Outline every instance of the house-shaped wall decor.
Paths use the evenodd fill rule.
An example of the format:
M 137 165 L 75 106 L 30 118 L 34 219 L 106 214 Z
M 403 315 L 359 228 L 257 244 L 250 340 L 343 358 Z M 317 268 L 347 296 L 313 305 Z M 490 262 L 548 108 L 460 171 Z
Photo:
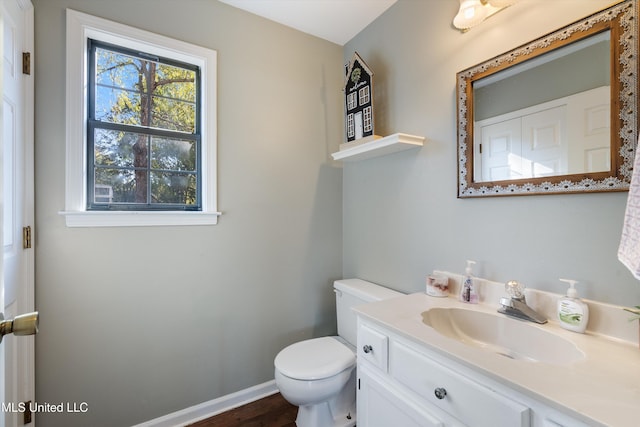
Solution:
M 374 139 L 373 82 L 373 73 L 362 59 L 356 51 L 347 67 L 344 89 L 345 95 L 345 116 L 346 136 L 347 144 L 354 142 L 365 142 Z

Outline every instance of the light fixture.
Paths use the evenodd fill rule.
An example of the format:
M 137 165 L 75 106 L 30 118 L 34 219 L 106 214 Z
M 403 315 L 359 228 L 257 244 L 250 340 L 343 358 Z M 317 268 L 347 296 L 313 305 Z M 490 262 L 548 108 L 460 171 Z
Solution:
M 486 19 L 504 8 L 514 4 L 518 0 L 460 0 L 460 7 L 458 12 L 453 21 L 454 26 L 464 32 L 484 21 Z

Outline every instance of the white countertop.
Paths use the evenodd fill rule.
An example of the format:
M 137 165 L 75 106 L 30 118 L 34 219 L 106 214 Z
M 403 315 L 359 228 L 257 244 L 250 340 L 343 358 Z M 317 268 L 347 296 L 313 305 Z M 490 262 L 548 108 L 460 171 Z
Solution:
M 467 345 L 442 335 L 423 323 L 422 312 L 435 307 L 457 307 L 495 313 L 495 307 L 483 304 L 465 304 L 452 297 L 446 298 L 434 298 L 422 293 L 418 293 L 359 306 L 354 309 L 358 315 L 371 320 L 431 350 L 439 353 L 517 391 L 536 399 L 553 408 L 593 426 L 636 427 L 640 424 L 640 350 L 637 344 L 617 339 L 611 339 L 591 333 L 581 334 L 565 330 L 552 320 L 543 325 L 529 324 L 560 336 L 573 343 L 586 354 L 584 359 L 567 365 L 559 365 L 511 359 L 483 349 Z

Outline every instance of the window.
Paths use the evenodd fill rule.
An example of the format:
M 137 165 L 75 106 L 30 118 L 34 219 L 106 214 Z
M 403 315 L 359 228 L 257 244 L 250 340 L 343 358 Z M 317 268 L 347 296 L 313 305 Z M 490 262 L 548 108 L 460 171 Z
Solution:
M 369 86 L 365 86 L 365 87 L 359 90 L 359 105 L 362 106 L 368 104 L 370 101 L 370 93 Z
M 89 40 L 88 94 L 89 100 L 89 117 L 87 121 L 87 192 L 87 209 L 127 209 L 200 210 L 200 141 L 198 113 L 200 77 L 199 68 L 188 64 L 171 61 L 148 54 Z M 109 190 L 110 198 L 104 197 L 105 188 Z
M 349 138 L 353 137 L 355 134 L 355 130 L 354 115 L 355 114 L 351 113 L 347 115 L 347 134 Z
M 347 106 L 348 110 L 351 110 L 357 107 L 357 99 L 356 94 L 357 93 L 353 92 L 347 95 Z
M 364 132 L 371 132 L 373 129 L 372 107 L 366 107 L 363 111 Z
M 216 51 L 210 50 L 67 9 L 67 151 L 65 215 L 68 226 L 191 225 L 216 224 L 219 213 L 216 209 Z

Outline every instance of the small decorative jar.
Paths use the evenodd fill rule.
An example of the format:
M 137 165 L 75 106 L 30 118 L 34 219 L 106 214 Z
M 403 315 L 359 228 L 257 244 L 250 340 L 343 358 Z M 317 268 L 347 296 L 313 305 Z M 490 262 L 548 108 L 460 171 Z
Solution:
M 449 293 L 449 288 L 448 277 L 441 275 L 432 274 L 427 276 L 426 283 L 426 293 L 431 296 L 438 297 L 447 297 Z

